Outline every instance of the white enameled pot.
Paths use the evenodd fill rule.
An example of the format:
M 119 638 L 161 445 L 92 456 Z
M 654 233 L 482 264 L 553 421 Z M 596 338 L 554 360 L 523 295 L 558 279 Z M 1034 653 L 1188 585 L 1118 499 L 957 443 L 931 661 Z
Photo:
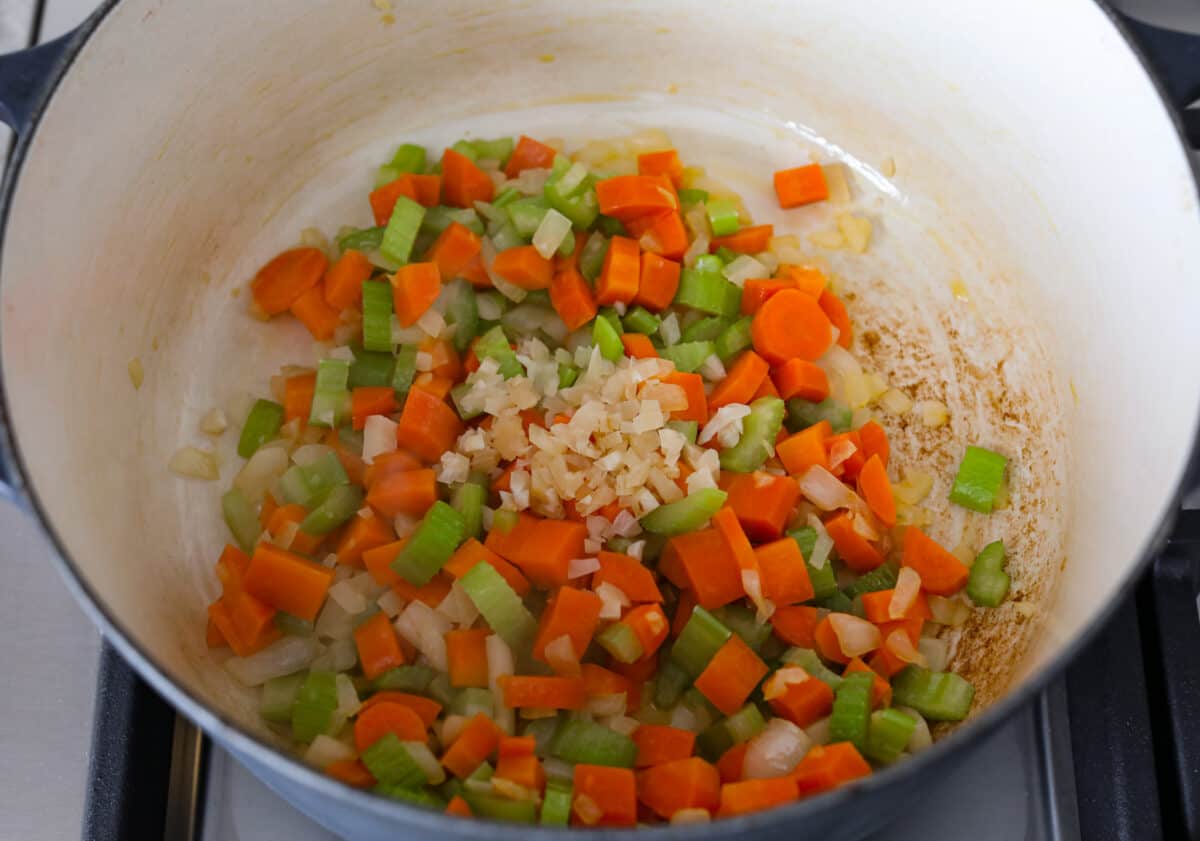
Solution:
M 60 552 L 65 580 L 108 637 L 157 690 L 306 813 L 348 838 L 383 839 L 405 830 L 451 837 L 521 839 L 533 830 L 446 818 L 348 788 L 290 758 L 257 723 L 252 695 L 239 688 L 204 646 L 204 608 L 217 589 L 211 566 L 224 539 L 216 485 L 177 479 L 165 467 L 176 448 L 197 441 L 199 416 L 241 390 L 263 391 L 270 372 L 311 352 L 299 328 L 253 321 L 239 292 L 259 265 L 308 227 L 369 220 L 364 198 L 374 167 L 403 139 L 438 147 L 464 135 L 530 134 L 576 142 L 661 127 L 689 158 L 747 195 L 755 215 L 806 234 L 829 223 L 818 209 L 780 215 L 763 188 L 771 171 L 810 158 L 843 160 L 853 174 L 854 210 L 875 222 L 871 252 L 830 257 L 853 294 L 855 319 L 879 340 L 866 355 L 894 381 L 950 406 L 952 421 L 937 435 L 909 422 L 893 430 L 902 458 L 937 471 L 936 499 L 965 441 L 994 445 L 1013 455 L 1013 506 L 981 528 L 941 501 L 934 533 L 947 541 L 999 532 L 1014 546 L 1015 603 L 969 629 L 954 657 L 982 688 L 974 718 L 927 752 L 845 790 L 775 811 L 707 826 L 652 829 L 649 833 L 727 838 L 747 831 L 788 838 L 860 835 L 904 807 L 923 783 L 1060 669 L 1129 583 L 1166 528 L 1195 437 L 1200 381 L 1200 220 L 1191 170 L 1171 116 L 1136 55 L 1104 10 L 1088 0 L 771 2 L 456 0 L 441 3 L 298 0 L 124 0 L 107 4 L 48 66 L 54 85 L 31 115 L 7 182 L 0 274 L 0 338 L 9 482 Z M 127 370 L 137 359 L 146 381 L 135 390 Z M 223 477 L 237 469 L 229 447 Z

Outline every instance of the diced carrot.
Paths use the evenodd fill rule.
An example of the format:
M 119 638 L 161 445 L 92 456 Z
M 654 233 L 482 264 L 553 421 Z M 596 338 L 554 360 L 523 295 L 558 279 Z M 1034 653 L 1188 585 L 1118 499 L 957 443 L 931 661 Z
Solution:
M 533 245 L 509 248 L 496 255 L 492 267 L 494 272 L 520 288 L 528 290 L 546 289 L 550 288 L 553 275 L 553 261 L 543 257 Z
M 695 744 L 696 734 L 692 731 L 665 725 L 641 724 L 634 732 L 632 738 L 638 748 L 637 760 L 635 764 L 637 768 L 644 768 L 688 758 L 692 755 Z
M 441 278 L 446 279 L 456 278 L 480 253 L 482 244 L 481 237 L 459 222 L 452 222 L 438 237 L 425 255 L 425 259 L 437 266 Z
M 767 701 L 774 714 L 790 721 L 801 728 L 806 728 L 818 720 L 830 714 L 834 698 L 833 690 L 824 682 L 814 677 L 810 677 L 802 682 L 787 684 L 784 694 Z
M 747 279 L 742 286 L 741 311 L 743 315 L 754 315 L 767 300 L 775 294 L 785 289 L 794 288 L 794 283 L 786 279 Z
M 625 333 L 620 336 L 626 355 L 632 358 L 658 358 L 658 353 L 648 336 L 636 333 Z
M 259 512 L 259 521 L 261 526 L 265 530 L 272 514 L 278 508 L 278 504 L 269 489 L 264 495 L 264 499 Z
M 706 609 L 711 610 L 741 598 L 745 595 L 737 561 L 725 540 L 715 528 L 706 528 L 671 538 L 664 549 L 664 557 L 674 553 L 685 574 L 689 588 L 695 593 L 698 604 Z
M 854 529 L 852 516 L 849 512 L 843 511 L 825 521 L 825 528 L 834 542 L 838 555 L 846 565 L 856 572 L 861 573 L 868 572 L 883 563 L 884 557 L 880 551 Z
M 958 592 L 966 585 L 970 570 L 964 563 L 913 525 L 904 530 L 901 564 L 912 568 L 921 576 L 922 590 L 937 595 L 948 596 Z
M 576 764 L 574 771 L 574 790 L 573 813 L 576 822 L 591 826 L 635 826 L 637 818 L 637 800 L 635 775 L 632 769 L 582 764 Z
M 550 297 L 552 305 L 568 330 L 575 330 L 592 320 L 597 312 L 597 307 L 590 287 L 578 270 L 572 268 L 559 271 L 552 277 L 550 288 Z
M 414 379 L 411 391 L 423 391 L 431 395 L 440 401 L 445 401 L 455 383 L 452 379 L 436 375 L 431 372 L 424 372 L 417 375 Z
M 399 268 L 391 278 L 395 313 L 402 326 L 408 327 L 414 324 L 438 298 L 441 288 L 441 277 L 437 264 L 430 262 L 410 263 Z
M 901 617 L 892 617 L 890 612 L 891 602 L 895 592 L 895 588 L 867 593 L 861 595 L 864 616 L 869 621 L 876 624 L 890 623 L 899 619 L 913 618 L 928 619 L 933 617 L 924 593 L 918 593 L 917 597 Z
M 632 629 L 640 642 L 643 650 L 642 660 L 647 660 L 659 649 L 668 636 L 670 623 L 659 604 L 645 604 L 635 607 L 619 621 Z
M 566 584 L 569 561 L 583 556 L 583 543 L 587 536 L 587 528 L 583 523 L 558 520 L 544 520 L 521 512 L 517 524 L 507 532 L 494 528 L 488 534 L 485 545 L 507 560 L 518 566 L 534 585 L 545 588 Z
M 776 277 L 790 280 L 794 287 L 815 299 L 819 298 L 821 293 L 829 282 L 823 271 L 815 267 L 790 264 L 784 264 L 777 269 Z
M 246 591 L 272 606 L 310 622 L 314 621 L 322 605 L 333 578 L 333 570 L 266 543 L 260 543 L 255 549 L 243 581 Z
M 768 224 L 743 228 L 731 235 L 713 238 L 709 250 L 714 252 L 724 247 L 739 253 L 755 254 L 767 250 L 774 233 L 773 225 Z
M 774 295 L 762 305 L 751 324 L 751 335 L 755 350 L 771 364 L 781 364 L 796 357 L 812 361 L 823 355 L 833 341 L 830 319 L 815 300 L 796 289 L 785 289 Z
M 610 664 L 612 669 L 630 681 L 635 690 L 640 692 L 640 687 L 656 675 L 658 659 L 657 654 L 649 654 L 631 663 L 623 663 L 612 658 Z M 643 606 L 646 610 L 660 609 L 657 605 Z M 622 621 L 629 625 L 626 621 L 632 611 Z M 639 640 L 644 639 L 639 632 Z M 665 633 L 662 638 L 665 640 Z
M 876 454 L 867 459 L 858 476 L 859 492 L 871 510 L 886 527 L 893 527 L 896 522 L 896 506 L 890 483 L 880 457 Z
M 638 171 L 639 175 L 658 176 L 666 176 L 676 188 L 680 187 L 683 173 L 683 166 L 677 151 L 673 148 L 657 151 L 639 154 L 637 160 Z
M 721 535 L 729 547 L 744 580 L 748 573 L 757 576 L 761 585 L 761 574 L 754 551 L 732 508 L 726 505 L 713 516 L 712 525 Z
M 698 374 L 674 371 L 660 378 L 663 383 L 682 387 L 688 400 L 688 408 L 671 412 L 671 419 L 687 421 L 695 421 L 702 425 L 707 422 L 709 413 L 707 398 L 702 377 Z
M 861 444 L 861 450 L 865 458 L 869 460 L 873 456 L 878 456 L 883 467 L 887 467 L 890 454 L 890 447 L 887 435 L 882 426 L 872 419 L 857 430 Z
M 400 447 L 408 450 L 430 463 L 439 461 L 443 452 L 451 449 L 464 428 L 456 412 L 443 400 L 420 388 L 414 388 L 409 391 L 397 426 L 397 442 Z
M 443 567 L 443 571 L 456 578 L 460 578 L 472 569 L 477 563 L 485 562 L 492 566 L 520 596 L 526 595 L 531 586 L 520 570 L 474 538 L 470 538 L 459 547 Z
M 760 546 L 754 550 L 762 577 L 762 588 L 764 596 L 778 606 L 794 604 L 812 599 L 814 593 L 799 545 L 789 536 Z
M 662 601 L 662 595 L 654 579 L 653 573 L 637 559 L 625 554 L 601 550 L 598 555 L 599 568 L 594 574 L 592 583 L 594 587 L 604 583 L 608 583 L 618 588 L 634 603 Z
M 636 241 L 625 237 L 615 236 L 610 242 L 602 264 L 601 272 L 596 283 L 596 303 L 601 306 L 618 302 L 627 304 L 633 301 L 638 291 L 640 276 L 640 250 Z
M 564 635 L 569 638 L 576 660 L 581 660 L 594 634 L 599 620 L 602 600 L 593 592 L 563 585 L 552 596 L 540 618 L 532 649 L 533 658 L 546 663 L 545 649 L 546 645 Z
M 391 386 L 373 387 L 355 387 L 351 392 L 351 405 L 352 427 L 357 430 L 364 429 L 367 417 L 373 415 L 386 415 L 394 413 L 398 408 L 395 398 L 395 391 Z
M 660 311 L 669 306 L 674 299 L 678 288 L 681 271 L 680 263 L 655 253 L 644 251 L 640 259 L 640 272 L 638 289 L 633 302 L 653 311 Z
M 840 640 L 835 632 L 832 624 L 827 616 L 818 622 L 814 632 L 814 641 L 817 652 L 824 658 L 829 661 L 843 664 L 848 663 L 850 658 L 843 653 Z
M 323 283 L 325 300 L 334 311 L 338 312 L 358 306 L 361 300 L 362 283 L 371 277 L 374 268 L 363 252 L 353 249 L 347 249 L 329 269 Z
M 773 397 L 778 398 L 779 394 L 770 376 L 765 376 L 753 396 L 752 394 L 751 402 L 762 397 Z M 780 437 L 786 437 L 786 431 L 781 429 L 777 439 Z
M 548 169 L 552 167 L 557 153 L 553 148 L 525 135 L 521 135 L 518 140 L 504 168 L 506 178 L 516 178 L 523 170 L 531 168 Z
M 250 656 L 280 638 L 282 634 L 271 621 L 262 622 L 258 631 L 251 634 L 243 634 L 239 629 L 239 625 L 245 627 L 252 623 L 248 621 L 258 607 L 246 597 L 241 600 L 242 620 L 236 620 L 226 598 L 222 597 L 208 607 L 208 617 L 223 639 L 238 657 Z M 262 609 L 266 616 L 273 617 L 275 612 L 273 608 L 263 605 Z
M 637 238 L 639 245 L 644 251 L 672 260 L 681 260 L 689 247 L 688 234 L 682 218 L 679 213 L 671 211 L 626 221 L 627 230 Z
M 803 797 L 830 790 L 850 781 L 869 775 L 871 771 L 870 767 L 852 744 L 847 741 L 823 746 L 819 745 L 813 747 L 801 761 L 791 775 L 796 783 L 799 795 Z
M 500 740 L 505 734 L 486 714 L 478 713 L 472 718 L 442 757 L 442 764 L 455 776 L 461 779 L 468 777 L 482 763 L 488 760 L 496 749 Z
M 306 292 L 319 284 L 328 266 L 328 259 L 319 248 L 303 247 L 282 252 L 259 269 L 251 284 L 253 299 L 258 308 L 268 315 L 275 315 L 286 311 Z
M 366 466 L 361 457 L 361 449 L 349 446 L 342 439 L 338 430 L 334 428 L 330 428 L 325 431 L 322 442 L 331 448 L 346 472 L 350 483 L 357 485 L 363 484 Z
M 467 801 L 460 795 L 455 795 L 449 802 L 445 810 L 445 814 L 463 817 L 472 817 L 473 813 Z
M 829 421 L 824 420 L 790 436 L 777 444 L 776 454 L 789 474 L 796 476 L 803 475 L 811 466 L 819 466 L 828 469 L 829 461 L 825 442 L 831 434 L 831 425 Z
M 417 587 L 401 577 L 392 583 L 391 587 L 405 602 L 420 601 L 431 607 L 438 607 L 448 594 L 453 584 L 453 580 L 440 570 L 429 582 L 424 585 Z
M 587 698 L 583 677 L 541 676 L 518 676 L 510 675 L 499 678 L 499 685 L 502 692 L 504 706 L 511 708 L 532 708 L 577 710 L 583 708 Z
M 861 447 L 861 440 L 857 430 L 852 430 L 847 432 L 829 436 L 825 441 L 826 450 L 830 453 L 830 460 L 832 472 L 847 482 L 854 482 L 866 460 Z M 836 448 L 845 447 L 841 442 L 847 442 L 852 445 L 849 456 L 843 459 L 836 467 L 832 466 L 834 461 L 833 454 Z
M 411 454 L 403 450 L 397 450 L 376 455 L 372 463 L 364 468 L 363 483 L 368 489 L 385 477 L 392 474 L 421 469 L 423 465 L 421 461 Z
M 718 650 L 694 684 L 697 689 L 724 714 L 731 715 L 744 705 L 747 699 L 768 672 L 767 667 L 757 655 L 736 633 Z
M 359 660 L 365 677 L 372 680 L 388 670 L 404 664 L 405 658 L 401 650 L 396 632 L 387 616 L 380 611 L 358 626 L 353 633 Z
M 773 182 L 780 207 L 786 209 L 825 200 L 829 194 L 824 171 L 820 165 L 814 163 L 803 166 L 775 172 Z
M 901 630 L 907 635 L 915 647 L 919 644 L 922 634 L 925 619 L 917 614 L 905 619 L 882 623 L 878 625 L 881 639 L 885 640 L 894 630 Z
M 377 188 L 370 193 L 369 198 L 376 225 L 381 226 L 386 225 L 393 213 L 396 202 L 402 196 L 417 202 L 417 195 L 416 184 L 409 178 L 403 176 Z
M 720 803 L 717 813 L 718 817 L 730 817 L 770 809 L 797 799 L 797 783 L 790 776 L 739 781 L 722 785 L 720 795 Z
M 679 203 L 670 179 L 659 175 L 623 175 L 596 182 L 596 193 L 601 213 L 623 221 L 653 214 L 678 211 Z
M 440 175 L 434 174 L 408 173 L 403 176 L 411 180 L 416 192 L 415 201 L 424 207 L 429 208 L 437 206 L 440 202 L 442 180 Z
M 298 529 L 299 524 L 306 518 L 308 511 L 303 506 L 296 504 L 290 504 L 276 508 L 267 524 L 267 530 L 274 538 L 278 538 L 291 526 L 297 527 L 287 548 L 300 554 L 311 555 L 324 539 L 320 536 L 308 534 Z
M 777 607 L 770 619 L 775 634 L 781 639 L 791 645 L 806 648 L 813 648 L 815 630 L 819 620 L 817 607 L 795 605 L 789 606 Z
M 522 755 L 500 755 L 493 777 L 507 780 L 523 787 L 528 790 L 539 793 L 544 789 L 546 776 L 539 758 L 531 753 Z
M 794 358 L 777 367 L 773 373 L 773 379 L 780 396 L 785 399 L 796 397 L 813 402 L 821 402 L 829 396 L 830 387 L 825 371 L 814 363 L 804 359 Z
M 396 541 L 364 551 L 362 557 L 363 565 L 379 585 L 391 587 L 402 580 L 390 567 L 407 541 L 407 537 Z
M 467 279 L 476 289 L 489 289 L 493 287 L 492 280 L 484 264 L 482 254 L 478 254 L 458 271 L 458 276 Z
M 227 641 L 220 629 L 209 615 L 206 624 L 205 637 L 206 645 L 210 648 L 216 648 L 228 645 Z
M 743 742 L 730 748 L 721 756 L 716 765 L 722 783 L 734 782 L 743 778 L 745 756 L 749 746 L 749 742 Z
M 383 516 L 392 518 L 401 513 L 421 517 L 438 498 L 435 471 L 429 468 L 389 474 L 375 482 L 367 493 L 366 501 L 369 506 Z
M 740 354 L 723 379 L 716 384 L 708 399 L 709 410 L 714 410 L 731 403 L 749 403 L 768 372 L 768 364 L 754 351 L 748 350 Z
M 460 357 L 452 342 L 446 339 L 427 337 L 420 342 L 418 346 L 419 351 L 430 354 L 432 366 L 430 373 L 456 382 L 463 378 L 464 371 Z
M 337 761 L 325 767 L 325 773 L 349 785 L 359 788 L 371 788 L 378 783 L 359 759 L 347 759 Z
M 285 381 L 285 395 L 284 400 L 285 422 L 299 418 L 306 423 L 311 413 L 311 405 L 315 390 L 315 372 L 289 376 Z
M 445 641 L 450 683 L 452 687 L 487 687 L 489 675 L 486 647 L 486 639 L 491 633 L 489 629 L 459 629 L 446 632 Z
M 382 702 L 373 705 L 359 713 L 354 724 L 354 734 L 356 746 L 360 753 L 388 734 L 393 733 L 402 741 L 426 742 L 428 738 L 425 725 L 417 714 L 409 707 L 401 704 L 389 702 Z
M 490 202 L 494 195 L 494 185 L 490 177 L 477 166 L 471 159 L 452 149 L 446 148 L 441 159 L 442 175 L 442 199 L 445 204 L 457 207 L 472 208 L 475 201 Z
M 767 541 L 779 538 L 799 499 L 800 492 L 796 481 L 790 477 L 778 476 L 763 472 L 745 473 L 722 472 L 718 485 L 728 494 L 726 504 L 731 507 L 749 538 L 755 541 Z
M 682 809 L 703 809 L 711 812 L 716 810 L 719 805 L 721 778 L 717 768 L 699 757 L 687 757 L 656 765 L 637 774 L 638 799 L 661 818 L 668 819 Z
M 386 690 L 376 692 L 363 701 L 360 707 L 360 712 L 376 704 L 385 702 L 401 704 L 410 708 L 420 719 L 426 728 L 432 727 L 443 707 L 438 702 L 424 696 L 396 691 Z
M 305 291 L 290 307 L 292 314 L 307 327 L 313 337 L 319 341 L 325 341 L 331 338 L 341 321 L 339 312 L 327 304 L 323 284 L 319 284 Z
M 826 288 L 821 292 L 818 302 L 831 324 L 838 329 L 837 344 L 844 348 L 849 348 L 853 338 L 853 326 L 843 302 L 839 297 Z
M 511 736 L 503 736 L 500 741 L 497 751 L 498 758 L 535 755 L 537 747 L 537 740 L 532 736 L 515 737 Z
M 868 661 L 868 665 L 879 674 L 889 679 L 897 673 L 910 665 L 907 661 L 900 658 L 885 646 L 873 653 Z
M 873 679 L 871 698 L 872 708 L 876 708 L 890 706 L 892 698 L 892 689 L 890 684 L 863 661 L 857 656 L 849 661 L 842 674 L 865 673 L 871 675 Z

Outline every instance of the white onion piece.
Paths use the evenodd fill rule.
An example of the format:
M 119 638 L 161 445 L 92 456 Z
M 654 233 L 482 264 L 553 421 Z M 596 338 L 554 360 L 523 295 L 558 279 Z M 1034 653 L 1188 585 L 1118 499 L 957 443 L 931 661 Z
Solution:
M 363 434 L 363 445 L 362 458 L 365 464 L 371 464 L 376 456 L 394 451 L 398 448 L 396 435 L 397 423 L 383 415 L 371 415 L 366 418 Z
M 340 673 L 335 676 L 335 684 L 337 692 L 337 704 L 336 711 L 343 719 L 347 719 L 356 714 L 361 709 L 361 703 L 352 681 L 348 674 Z
M 598 558 L 589 557 L 587 558 L 570 559 L 568 566 L 568 579 L 571 580 L 583 577 L 599 570 L 600 566 Z
M 499 684 L 500 677 L 509 676 L 515 673 L 515 664 L 513 652 L 506 642 L 496 634 L 490 634 L 485 641 L 486 651 L 489 673 L 489 688 L 493 694 L 495 705 L 494 721 L 507 733 L 512 734 L 515 729 L 515 717 L 513 711 L 503 704 L 503 692 Z
M 681 338 L 681 329 L 676 314 L 672 312 L 667 317 L 663 319 L 659 326 L 658 331 L 665 345 L 670 346 L 678 343 Z
M 390 619 L 394 619 L 403 611 L 405 604 L 405 600 L 399 594 L 392 590 L 388 590 L 378 598 L 377 603 L 383 613 Z
M 566 780 L 572 780 L 574 775 L 574 765 L 564 761 L 555 757 L 548 757 L 543 760 L 543 769 L 547 777 L 551 779 Z
M 289 468 L 289 457 L 286 448 L 262 446 L 254 453 L 234 479 L 233 485 L 243 492 L 249 501 L 256 503 L 262 500 L 266 492 L 277 479 Z
M 934 637 L 924 637 L 919 640 L 918 649 L 926 661 L 926 667 L 933 671 L 941 672 L 948 668 L 949 658 L 949 646 L 945 640 Z
M 454 627 L 448 620 L 420 601 L 412 601 L 394 623 L 397 632 L 429 660 L 432 667 L 439 671 L 447 671 L 447 658 L 444 634 Z
M 323 444 L 306 444 L 295 449 L 291 456 L 293 462 L 298 465 L 303 466 L 307 466 L 312 464 L 329 454 L 333 452 L 332 448 Z
M 222 434 L 228 426 L 228 422 L 224 410 L 215 407 L 207 411 L 202 418 L 199 425 L 202 432 L 209 435 L 218 436 Z
M 412 759 L 423 771 L 429 784 L 435 785 L 445 781 L 445 773 L 439 760 L 435 757 L 425 742 L 406 741 L 402 743 Z
M 552 258 L 566 237 L 571 235 L 572 224 L 570 220 L 558 211 L 551 208 L 543 217 L 531 240 L 533 246 L 538 253 L 547 260 Z
M 357 662 L 357 649 L 354 640 L 347 638 L 333 640 L 314 659 L 309 667 L 315 670 L 344 671 L 352 669 Z
M 853 442 L 846 439 L 840 439 L 830 448 L 829 455 L 829 460 L 831 469 L 836 469 L 855 454 L 858 449 Z
M 600 618 L 607 619 L 620 619 L 622 608 L 631 606 L 631 602 L 623 591 L 608 582 L 603 582 L 594 590 L 600 598 L 602 603 L 600 614 Z
M 580 675 L 581 667 L 570 636 L 564 634 L 547 643 L 544 649 L 544 656 L 547 663 L 557 674 L 572 677 Z
M 859 497 L 839 479 L 820 465 L 811 465 L 798 481 L 801 492 L 810 501 L 819 508 L 827 511 L 854 506 Z
M 849 614 L 839 613 L 831 613 L 828 618 L 837 638 L 843 654 L 851 658 L 860 656 L 879 648 L 882 642 L 881 635 L 878 627 L 865 620 Z
M 744 285 L 745 281 L 750 279 L 767 278 L 771 274 L 765 265 L 750 255 L 742 254 L 733 260 L 723 268 L 722 273 L 727 280 L 741 289 Z
M 478 315 L 481 320 L 490 321 L 498 321 L 503 313 L 502 305 L 499 300 L 492 296 L 479 296 L 477 300 Z
M 615 732 L 631 737 L 641 724 L 636 719 L 621 714 L 616 715 L 604 718 L 599 722 Z
M 686 704 L 680 703 L 671 710 L 669 725 L 676 728 L 695 732 L 702 730 L 707 725 L 693 709 Z
M 348 578 L 330 586 L 328 593 L 329 598 L 337 602 L 342 609 L 349 615 L 354 616 L 365 611 L 369 604 L 367 599 L 356 584 Z
M 814 744 L 824 745 L 830 742 L 831 734 L 830 730 L 831 722 L 831 717 L 826 717 L 814 722 L 805 729 L 805 732 Z
M 884 643 L 886 650 L 897 658 L 907 663 L 918 665 L 923 667 L 927 666 L 927 659 L 912 642 L 905 630 L 898 629 L 891 632 Z
M 323 769 L 336 762 L 353 759 L 355 755 L 354 750 L 344 743 L 324 734 L 320 734 L 314 738 L 303 757 L 308 764 Z
M 457 739 L 470 720 L 468 717 L 455 714 L 451 714 L 446 716 L 441 725 L 440 739 L 442 744 L 447 747 L 451 746 Z
M 881 527 L 877 520 L 857 495 L 851 518 L 851 524 L 855 533 L 867 540 L 874 542 L 879 540 L 882 536 Z
M 168 467 L 171 472 L 182 477 L 206 480 L 215 480 L 219 478 L 219 469 L 216 453 L 189 446 L 185 446 L 176 451 L 169 460 Z
M 933 621 L 939 624 L 960 627 L 970 617 L 971 607 L 957 597 L 944 597 L 930 594 L 928 601 Z
M 791 772 L 812 746 L 812 741 L 802 729 L 784 718 L 772 718 L 763 731 L 750 740 L 744 759 L 743 770 L 743 779 L 761 779 L 781 776 Z
M 597 696 L 588 699 L 585 709 L 593 715 L 599 718 L 624 715 L 627 704 L 626 692 Z
M 456 581 L 435 610 L 454 624 L 464 628 L 469 628 L 479 616 L 479 611 L 462 586 Z
M 317 643 L 312 637 L 286 636 L 246 658 L 234 657 L 225 661 L 224 666 L 239 682 L 247 686 L 258 686 L 270 679 L 291 674 L 307 667 L 317 655 L 318 647 Z
M 917 725 L 906 747 L 908 753 L 917 753 L 926 749 L 932 745 L 932 739 L 928 724 L 921 714 L 911 708 L 903 706 L 896 706 L 895 709 L 909 716 L 915 720 Z
M 716 354 L 712 354 L 705 359 L 698 370 L 703 379 L 714 383 L 724 379 L 727 374 L 724 365 Z
M 817 535 L 811 557 L 807 559 L 808 563 L 818 570 L 824 568 L 834 547 L 833 541 L 820 519 L 813 514 L 809 514 L 806 523 L 815 530 Z
M 893 620 L 903 619 L 915 603 L 920 593 L 921 583 L 920 575 L 913 568 L 905 566 L 900 569 L 892 597 L 889 603 L 888 612 L 889 618 Z
M 766 701 L 781 697 L 787 693 L 788 686 L 802 683 L 807 680 L 811 679 L 807 671 L 800 666 L 787 666 L 777 670 L 763 683 L 763 696 Z
M 711 822 L 712 817 L 706 809 L 698 807 L 692 807 L 677 810 L 670 818 L 670 824 L 675 825 L 688 825 L 708 823 Z

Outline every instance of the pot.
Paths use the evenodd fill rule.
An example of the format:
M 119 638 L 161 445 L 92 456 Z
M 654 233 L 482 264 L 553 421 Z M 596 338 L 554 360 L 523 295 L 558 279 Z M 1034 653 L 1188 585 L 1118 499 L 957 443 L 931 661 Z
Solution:
M 354 3 L 124 0 L 108 3 L 69 38 L 0 64 L 0 102 L 22 135 L 5 183 L 0 281 L 4 480 L 56 547 L 65 581 L 104 634 L 160 693 L 301 810 L 340 835 L 375 840 L 410 832 L 453 838 L 515 839 L 554 831 L 458 820 L 348 788 L 293 759 L 257 722 L 254 697 L 236 685 L 203 644 L 204 608 L 217 591 L 211 564 L 225 538 L 217 486 L 170 477 L 165 464 L 179 445 L 196 442 L 199 416 L 241 390 L 263 392 L 269 372 L 310 352 L 298 329 L 252 322 L 240 292 L 257 267 L 308 227 L 336 219 L 366 221 L 364 194 L 374 167 L 401 140 L 440 147 L 459 137 L 525 133 L 574 141 L 665 128 L 686 155 L 745 193 L 756 216 L 777 215 L 761 188 L 767 173 L 815 154 L 841 160 L 853 175 L 855 211 L 875 220 L 871 253 L 830 257 L 852 292 L 873 365 L 920 397 L 945 400 L 952 420 L 940 432 L 910 420 L 893 429 L 900 464 L 922 463 L 940 477 L 931 497 L 943 538 L 1004 536 L 1013 556 L 1014 595 L 1008 607 L 974 620 L 954 645 L 954 663 L 980 686 L 974 717 L 928 751 L 842 790 L 776 810 L 703 826 L 650 828 L 651 836 L 859 838 L 908 806 L 924 784 L 1045 685 L 1100 625 L 1166 534 L 1193 446 L 1199 398 L 1200 217 L 1191 169 L 1170 109 L 1110 14 L 1087 0 L 946 3 L 863 0 L 831 10 L 824 2 L 630 3 L 602 0 L 571 7 L 549 2 Z M 941 501 L 965 442 L 990 443 L 1013 455 L 1012 506 L 982 526 Z M 828 219 L 801 211 L 786 219 L 803 234 L 816 232 Z

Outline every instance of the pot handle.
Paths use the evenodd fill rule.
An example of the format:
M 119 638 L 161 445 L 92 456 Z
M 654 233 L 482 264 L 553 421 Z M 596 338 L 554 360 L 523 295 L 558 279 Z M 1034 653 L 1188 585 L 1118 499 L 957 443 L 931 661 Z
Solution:
M 1168 98 L 1178 114 L 1185 135 L 1192 148 L 1200 150 L 1200 110 L 1188 108 L 1200 98 L 1200 35 L 1163 28 L 1140 21 L 1126 14 L 1114 13 L 1128 36 L 1140 50 L 1147 64 L 1160 81 Z
M 56 39 L 25 50 L 0 55 L 0 120 L 20 136 L 25 134 L 47 95 L 53 72 L 62 60 L 76 33 L 70 32 Z

